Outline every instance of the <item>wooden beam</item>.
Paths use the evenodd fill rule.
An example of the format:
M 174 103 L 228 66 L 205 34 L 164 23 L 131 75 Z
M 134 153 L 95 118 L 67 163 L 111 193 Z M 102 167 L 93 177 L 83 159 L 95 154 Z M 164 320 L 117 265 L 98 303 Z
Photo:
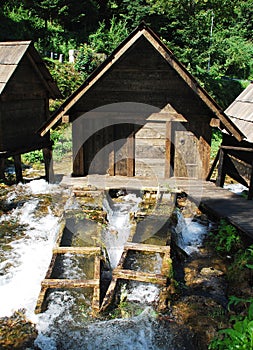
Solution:
M 251 170 L 250 181 L 249 186 L 249 190 L 247 198 L 248 200 L 252 200 L 253 198 L 253 160 L 252 162 Z
M 38 298 L 37 301 L 34 313 L 37 314 L 45 311 L 46 307 L 45 303 L 46 297 L 46 293 L 48 289 L 47 287 L 42 287 Z
M 127 167 L 127 175 L 128 177 L 132 177 L 135 176 L 135 136 L 133 132 L 127 139 L 127 143 L 126 148 L 127 146 L 127 161 L 126 159 Z
M 65 254 L 69 253 L 74 254 L 84 254 L 91 255 L 95 254 L 97 255 L 101 254 L 101 248 L 99 247 L 56 247 L 54 248 L 53 249 L 53 254 Z
M 128 242 L 130 243 L 125 244 L 124 249 L 127 250 L 131 250 L 147 252 L 153 253 L 165 253 L 163 254 L 170 252 L 170 246 L 165 246 L 153 245 L 138 243 L 134 243 Z
M 98 280 L 99 281 L 99 285 L 94 287 L 92 303 L 92 315 L 95 316 L 99 310 L 100 308 L 100 284 L 101 266 L 101 261 L 99 256 L 97 256 L 95 257 L 94 266 L 94 280 Z
M 233 150 L 247 152 L 253 152 L 253 148 L 240 147 L 234 146 L 229 146 L 221 145 L 220 148 L 227 150 Z
M 23 182 L 22 168 L 21 155 L 19 154 L 13 156 L 14 160 L 14 164 L 16 177 L 16 183 Z
M 64 231 L 64 230 L 66 226 L 66 221 L 65 219 L 61 222 L 60 226 L 57 236 L 55 245 L 56 245 L 57 248 L 60 245 Z
M 221 187 L 225 186 L 224 185 L 226 172 L 225 171 L 225 157 L 226 155 L 223 149 L 220 149 L 219 158 L 218 175 L 216 181 L 216 186 Z
M 104 312 L 109 306 L 112 302 L 115 294 L 115 291 L 117 283 L 117 278 L 115 278 L 113 277 L 110 284 L 105 296 L 103 300 L 102 304 L 100 308 L 100 312 Z
M 165 277 L 161 274 L 153 274 L 140 271 L 129 270 L 125 269 L 118 269 L 116 268 L 113 272 L 113 277 L 119 279 L 127 280 L 131 280 L 143 282 L 157 284 L 166 286 L 167 282 L 167 278 Z
M 42 287 L 51 288 L 82 288 L 89 287 L 93 288 L 99 286 L 99 280 L 78 280 L 72 279 L 74 280 L 68 279 L 44 279 L 41 283 Z
M 210 181 L 212 174 L 218 162 L 220 153 L 220 149 L 219 149 L 212 164 L 212 165 L 206 178 L 206 181 Z
M 46 274 L 45 279 L 50 279 L 55 263 L 57 256 L 57 254 L 53 254 Z
M 0 157 L 0 179 L 2 180 L 6 180 L 5 173 L 5 158 Z
M 215 127 L 220 128 L 220 119 L 216 118 L 211 118 L 211 120 L 209 124 L 211 127 Z
M 110 176 L 115 176 L 115 154 L 114 143 L 112 143 L 112 148 L 109 154 L 109 167 L 108 172 Z
M 172 123 L 170 122 L 166 122 L 166 131 L 165 150 L 165 178 L 170 178 L 172 174 L 171 173 L 171 161 L 172 151 L 171 153 L 172 147 Z
M 84 173 L 84 155 L 83 144 L 78 151 L 76 155 L 74 160 L 73 161 L 73 171 L 72 175 L 75 176 L 81 176 L 88 175 Z
M 45 177 L 47 182 L 49 182 L 53 183 L 54 181 L 53 161 L 52 152 L 53 154 L 52 147 L 48 148 L 43 148 L 43 155 L 45 167 Z

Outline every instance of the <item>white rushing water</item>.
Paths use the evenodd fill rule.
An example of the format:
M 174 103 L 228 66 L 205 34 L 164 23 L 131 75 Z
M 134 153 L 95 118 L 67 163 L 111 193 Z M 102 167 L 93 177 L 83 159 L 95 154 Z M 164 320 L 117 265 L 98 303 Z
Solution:
M 130 213 L 137 210 L 138 206 L 142 199 L 134 194 L 129 194 L 122 197 L 122 199 L 119 203 L 115 203 L 109 198 L 105 198 L 104 203 L 104 207 L 107 212 L 108 227 L 104 232 L 104 234 L 102 238 L 108 253 L 109 260 L 112 268 L 116 267 L 119 261 L 123 251 L 124 245 L 127 241 L 129 237 L 131 230 Z
M 243 185 L 238 183 L 233 183 L 235 184 L 224 184 L 224 188 L 236 194 L 240 195 L 244 192 L 248 192 L 248 188 L 247 187 Z
M 36 216 L 36 209 L 39 203 L 39 199 L 33 194 L 39 194 L 52 193 L 53 190 L 60 190 L 53 185 L 48 185 L 44 180 L 40 180 L 26 185 L 18 185 L 8 196 L 7 201 L 9 204 L 16 201 L 17 194 L 22 190 L 23 193 L 30 196 L 25 203 L 16 207 L 7 214 L 1 216 L 0 223 L 5 222 L 16 222 L 24 228 L 24 235 L 20 238 L 9 243 L 10 249 L 7 253 L 6 260 L 1 264 L 5 266 L 10 265 L 6 274 L 0 275 L 0 316 L 10 316 L 16 310 L 24 307 L 27 311 L 27 315 L 30 319 L 34 319 L 34 311 L 40 288 L 41 281 L 44 277 L 51 259 L 52 253 L 52 249 L 59 227 L 59 218 L 52 214 L 50 210 L 42 216 Z
M 7 250 L 0 270 L 6 271 L 0 275 L 0 316 L 10 316 L 16 309 L 25 308 L 27 317 L 36 324 L 38 335 L 35 344 L 42 350 L 94 350 L 98 349 L 103 350 L 115 349 L 126 350 L 155 350 L 180 349 L 172 345 L 173 337 L 168 329 L 162 329 L 153 309 L 153 305 L 158 299 L 160 289 L 155 285 L 136 282 L 129 283 L 125 292 L 125 300 L 134 305 L 141 305 L 140 315 L 104 321 L 91 319 L 91 299 L 90 294 L 83 291 L 55 290 L 49 295 L 47 311 L 35 316 L 34 311 L 41 284 L 50 263 L 52 251 L 61 221 L 61 216 L 54 213 L 54 206 L 59 205 L 58 200 L 48 202 L 47 210 L 40 212 L 40 205 L 44 195 L 59 198 L 64 191 L 58 185 L 50 185 L 39 179 L 28 184 L 15 186 L 9 193 L 7 201 L 9 205 L 13 204 L 13 208 L 8 213 L 1 216 L 0 223 L 8 222 L 17 222 L 24 231 L 23 235 L 9 243 L 11 249 Z M 112 267 L 116 267 L 131 230 L 131 225 L 129 213 L 136 210 L 141 199 L 132 194 L 122 197 L 122 201 L 112 203 L 104 202 L 108 213 L 109 226 L 104 232 L 103 240 L 107 248 Z M 63 264 L 62 278 L 78 278 L 83 272 L 70 255 L 66 254 Z M 70 204 L 73 208 L 73 202 L 66 197 L 66 203 L 62 202 L 63 209 Z M 20 194 L 24 195 L 22 200 Z
M 184 218 L 184 217 L 180 211 L 177 211 L 177 216 L 178 222 L 176 228 L 175 226 L 175 230 L 177 237 L 177 245 L 189 255 L 195 252 L 197 252 L 202 243 L 204 238 L 208 231 L 208 226 L 202 224 L 196 221 L 195 221 L 191 218 Z

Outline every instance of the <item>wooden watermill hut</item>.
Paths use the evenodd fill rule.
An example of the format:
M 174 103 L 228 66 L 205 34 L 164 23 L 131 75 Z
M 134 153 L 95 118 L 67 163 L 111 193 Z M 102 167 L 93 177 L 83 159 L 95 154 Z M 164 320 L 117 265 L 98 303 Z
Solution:
M 45 121 L 49 119 L 49 99 L 61 98 L 61 94 L 58 88 L 39 54 L 34 47 L 32 41 L 20 41 L 16 42 L 0 42 L 0 152 L 1 172 L 0 176 L 4 178 L 4 160 L 10 156 L 14 157 L 16 171 L 17 181 L 22 180 L 22 172 L 20 154 L 43 148 L 46 168 L 46 175 L 48 178 L 49 173 L 51 150 L 51 145 L 49 133 L 44 136 L 40 136 L 37 131 Z
M 45 135 L 55 125 L 68 117 L 73 126 L 73 176 L 85 176 L 89 174 L 103 174 L 133 176 L 179 177 L 204 178 L 208 175 L 209 168 L 212 127 L 219 124 L 238 140 L 242 140 L 243 135 L 240 131 L 215 102 L 152 30 L 142 22 L 111 54 L 63 104 L 57 112 L 41 129 L 41 135 Z
M 251 82 L 225 111 L 230 119 L 245 136 L 244 140 L 240 142 L 234 137 L 223 131 L 223 140 L 217 157 L 218 169 L 218 175 L 216 183 L 219 186 L 223 187 L 226 174 L 241 184 L 249 188 L 248 199 L 253 199 L 253 83 Z

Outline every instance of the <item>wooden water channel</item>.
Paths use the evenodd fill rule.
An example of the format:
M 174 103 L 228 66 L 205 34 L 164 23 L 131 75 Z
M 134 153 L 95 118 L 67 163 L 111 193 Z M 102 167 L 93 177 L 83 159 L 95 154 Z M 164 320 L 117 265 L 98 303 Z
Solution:
M 253 239 L 253 222 L 252 218 L 253 208 L 253 200 L 248 200 L 221 187 L 216 186 L 214 182 L 190 178 L 174 178 L 172 177 L 168 179 L 160 178 L 140 178 L 136 177 L 132 178 L 127 178 L 124 176 L 116 176 L 112 177 L 108 176 L 99 176 L 93 175 L 88 177 L 72 178 L 66 175 L 61 182 L 62 186 L 77 188 L 90 186 L 94 186 L 98 189 L 118 188 L 145 189 L 155 190 L 161 192 L 169 189 L 173 193 L 185 192 L 190 200 L 194 202 L 203 210 L 213 215 L 217 218 L 224 218 L 247 236 Z
M 161 291 L 161 296 L 169 283 L 169 277 L 171 273 L 170 245 L 166 245 L 162 246 L 153 244 L 133 243 L 132 240 L 134 236 L 134 221 L 132 227 L 127 243 L 124 246 L 123 253 L 117 266 L 112 273 L 112 278 L 107 291 L 103 299 L 101 297 L 101 261 L 106 260 L 103 251 L 102 246 L 84 246 L 86 247 L 60 246 L 65 232 L 65 223 L 63 223 L 57 237 L 55 246 L 52 252 L 52 258 L 48 270 L 44 279 L 41 283 L 41 290 L 37 302 L 35 313 L 40 313 L 45 311 L 47 307 L 47 300 L 48 292 L 52 289 L 80 289 L 93 288 L 92 307 L 92 316 L 96 316 L 100 312 L 104 312 L 113 302 L 117 286 L 119 281 L 135 281 L 147 283 L 152 283 L 164 287 Z M 67 254 L 80 255 L 93 257 L 94 274 L 92 279 L 65 279 L 59 278 L 57 279 L 52 277 L 53 271 L 56 265 L 57 256 Z M 162 257 L 162 263 L 160 273 L 152 273 L 141 271 L 137 271 L 133 269 L 128 269 L 124 266 L 130 251 L 137 252 L 141 252 L 147 255 L 147 260 L 150 254 L 159 253 Z M 82 196 L 89 195 L 89 190 L 84 191 L 79 189 L 73 191 L 76 196 Z M 144 214 L 142 213 L 135 213 L 138 217 Z M 152 195 L 156 198 L 157 195 L 155 191 Z M 133 216 L 133 213 L 128 214 Z M 159 214 L 159 210 L 156 212 Z
M 41 284 L 41 291 L 38 300 L 35 312 L 39 313 L 44 311 L 46 307 L 46 302 L 47 290 L 55 288 L 93 288 L 92 312 L 94 316 L 101 311 L 105 311 L 113 300 L 117 284 L 119 280 L 131 280 L 156 284 L 165 287 L 169 284 L 169 279 L 171 266 L 170 253 L 170 246 L 160 246 L 148 244 L 136 243 L 132 243 L 133 234 L 130 235 L 128 241 L 125 245 L 119 264 L 113 272 L 111 281 L 105 297 L 101 300 L 100 292 L 101 260 L 104 258 L 101 247 L 97 246 L 91 247 L 61 247 L 60 244 L 64 230 L 64 226 L 58 236 L 49 268 L 45 277 Z M 150 191 L 161 197 L 168 191 L 175 195 L 183 192 L 201 209 L 212 214 L 217 218 L 225 218 L 240 231 L 249 237 L 253 239 L 253 222 L 251 214 L 253 211 L 253 202 L 239 196 L 226 189 L 216 186 L 213 182 L 209 181 L 182 179 L 172 179 L 159 181 L 159 185 L 155 184 L 151 179 L 141 179 L 142 190 Z M 94 279 L 84 280 L 53 279 L 51 276 L 57 256 L 57 255 L 66 253 L 81 254 L 94 257 Z M 163 261 L 161 270 L 159 274 L 155 274 L 131 270 L 124 268 L 124 264 L 130 251 L 140 252 L 141 251 L 151 254 L 157 252 L 163 254 Z M 77 196 L 92 188 L 101 189 L 125 188 L 126 182 L 126 177 L 111 177 L 103 178 L 94 176 L 92 184 L 82 178 L 82 184 L 77 178 L 72 185 Z M 140 179 L 131 179 L 131 189 L 140 189 Z M 161 218 L 164 214 L 157 209 L 155 220 Z M 67 179 L 67 185 L 70 185 L 70 179 Z M 66 186 L 66 179 L 62 184 Z

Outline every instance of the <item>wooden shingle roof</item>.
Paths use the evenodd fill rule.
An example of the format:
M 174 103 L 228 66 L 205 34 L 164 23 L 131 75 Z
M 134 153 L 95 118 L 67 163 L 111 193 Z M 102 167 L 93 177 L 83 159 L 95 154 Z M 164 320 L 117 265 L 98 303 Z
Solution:
M 48 131 L 60 121 L 64 115 L 69 114 L 70 110 L 76 105 L 81 98 L 90 92 L 95 85 L 125 56 L 130 49 L 138 44 L 144 38 L 153 48 L 167 63 L 176 73 L 194 94 L 208 109 L 215 118 L 219 119 L 224 127 L 230 134 L 234 135 L 237 140 L 240 141 L 244 138 L 243 134 L 226 115 L 221 108 L 201 86 L 197 81 L 177 59 L 169 49 L 151 29 L 143 22 L 111 53 L 111 54 L 86 80 L 62 105 L 59 109 L 47 122 L 40 130 L 41 136 L 45 135 Z
M 253 83 L 252 81 L 232 103 L 225 111 L 225 112 L 233 122 L 242 132 L 245 136 L 248 142 L 253 142 Z
M 26 54 L 37 73 L 39 77 L 43 82 L 45 87 L 49 92 L 49 96 L 54 99 L 57 98 L 61 98 L 62 96 L 58 88 L 46 66 L 36 49 L 34 47 L 32 41 L 15 41 L 11 42 L 0 42 L 0 94 L 2 94 L 9 81 L 13 75 L 20 62 Z

